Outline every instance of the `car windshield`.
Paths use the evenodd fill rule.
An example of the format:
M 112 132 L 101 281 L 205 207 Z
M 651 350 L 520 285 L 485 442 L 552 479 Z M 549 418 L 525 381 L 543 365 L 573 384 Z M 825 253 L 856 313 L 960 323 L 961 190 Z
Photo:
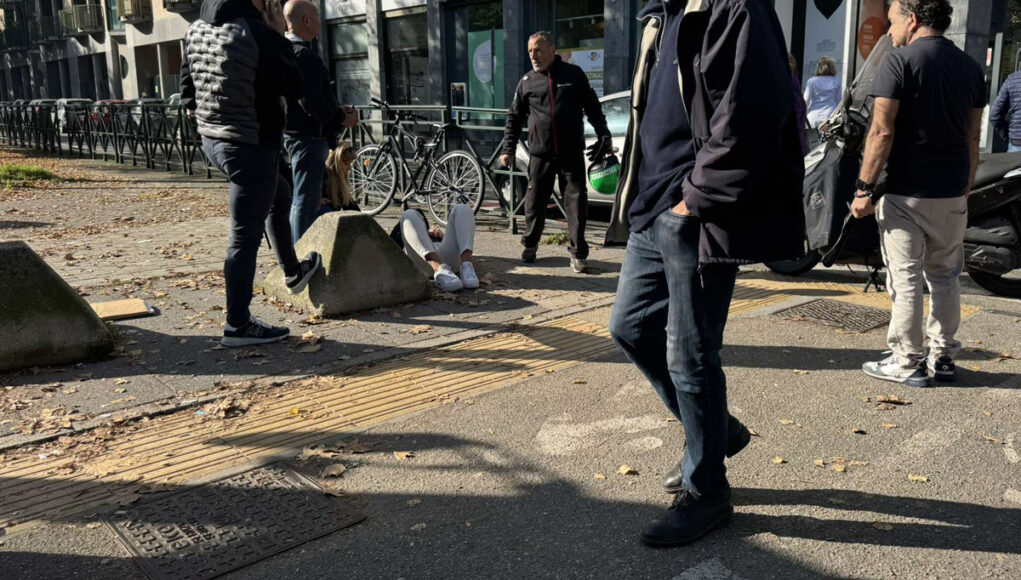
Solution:
M 602 110 L 606 118 L 611 135 L 616 136 L 621 136 L 625 134 L 629 120 L 629 95 L 622 95 L 622 96 L 604 101 L 602 103 Z M 590 124 L 585 124 L 585 137 L 591 139 L 596 137 L 595 133 Z

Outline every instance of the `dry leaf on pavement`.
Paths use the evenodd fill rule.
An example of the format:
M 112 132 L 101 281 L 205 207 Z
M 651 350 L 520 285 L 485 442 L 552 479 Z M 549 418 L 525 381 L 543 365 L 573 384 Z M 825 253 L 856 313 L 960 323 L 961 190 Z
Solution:
M 594 475 L 594 479 L 599 479 L 601 480 L 606 479 L 605 475 L 600 473 L 595 473 Z
M 864 430 L 859 428 L 854 428 L 856 429 L 852 429 L 852 433 L 855 434 L 864 435 L 868 433 Z
M 887 429 L 894 429 L 898 428 L 898 425 L 890 423 L 883 423 L 880 427 Z
M 998 445 L 1002 445 L 1003 443 L 1000 439 L 993 437 L 989 435 L 984 435 L 983 438 L 987 441 Z
M 414 452 L 406 451 L 394 451 L 393 454 L 398 460 L 402 461 L 410 459 L 415 457 Z
M 885 531 L 892 531 L 893 527 L 891 524 L 877 521 L 872 524 L 874 528 Z
M 118 378 L 113 382 L 118 385 L 126 384 L 130 383 L 130 380 L 123 378 Z
M 806 370 L 795 369 L 794 372 L 796 374 L 802 375 L 806 375 L 810 374 L 810 371 Z
M 420 523 L 413 525 L 410 529 L 413 531 L 420 531 L 426 529 L 427 525 L 424 523 Z
M 788 426 L 793 425 L 796 423 L 792 420 L 782 419 L 778 422 L 782 425 Z
M 418 325 L 413 327 L 410 331 L 411 334 L 416 335 L 426 333 L 431 331 L 432 327 L 429 325 Z
M 776 456 L 771 459 L 772 463 L 777 464 L 782 464 L 787 463 L 785 459 L 779 456 Z
M 573 384 L 580 385 L 587 384 L 587 381 L 580 379 L 576 379 L 572 381 Z
M 347 468 L 344 464 L 340 463 L 336 463 L 328 466 L 322 471 L 322 478 L 337 477 L 342 477 Z
M 411 499 L 406 502 L 406 505 L 410 507 L 414 507 L 422 503 L 422 499 Z
M 618 471 L 621 475 L 630 476 L 635 476 L 640 475 L 638 471 L 626 465 L 621 465 Z
M 929 481 L 928 477 L 920 475 L 908 474 L 908 480 L 914 482 L 927 482 Z
M 881 403 L 876 406 L 877 411 L 878 410 L 883 411 L 887 411 L 896 409 L 896 406 L 891 404 L 885 403 Z
M 826 462 L 822 459 L 815 459 L 813 462 L 814 465 L 818 467 L 824 467 Z
M 877 403 L 885 403 L 895 405 L 909 405 L 913 403 L 908 400 L 904 400 L 895 395 L 891 395 L 887 396 L 880 395 L 876 397 Z

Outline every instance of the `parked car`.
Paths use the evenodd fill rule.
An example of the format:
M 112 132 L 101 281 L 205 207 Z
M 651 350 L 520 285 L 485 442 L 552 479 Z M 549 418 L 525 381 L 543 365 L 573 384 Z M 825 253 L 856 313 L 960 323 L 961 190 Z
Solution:
M 181 93 L 174 93 L 167 98 L 167 105 L 171 107 L 175 107 L 180 106 L 181 102 Z
M 94 102 L 91 107 L 91 116 L 94 123 L 102 122 L 102 126 L 109 127 L 111 122 L 111 111 L 115 108 L 114 106 L 126 103 L 126 101 L 121 99 L 102 99 Z
M 49 123 L 55 123 L 56 119 L 56 107 L 57 99 L 35 99 L 28 102 L 29 107 L 31 112 L 38 113 L 45 110 L 49 110 Z
M 613 148 L 623 150 L 628 123 L 630 119 L 630 91 L 624 91 L 601 97 L 600 101 L 613 141 Z M 589 204 L 612 206 L 615 195 L 599 193 L 589 188 L 588 197 Z M 525 145 L 519 142 L 516 153 L 516 164 L 519 171 L 527 171 L 529 157 Z M 597 140 L 593 128 L 585 121 L 585 134 L 586 146 L 593 144 Z M 522 199 L 527 188 L 527 179 L 519 177 L 516 185 L 518 200 Z M 508 182 L 503 185 L 502 192 L 507 201 L 510 197 L 510 187 Z M 559 192 L 559 184 L 555 184 L 555 191 Z
M 73 127 L 81 128 L 85 124 L 88 107 L 94 101 L 84 98 L 63 98 L 56 101 L 56 117 L 59 121 L 62 127 L 62 131 L 66 133 Z
M 161 116 L 162 116 L 168 103 L 161 98 L 139 98 L 127 100 L 128 109 L 132 118 L 136 124 L 141 123 L 143 115 L 143 111 L 149 109 L 151 114 L 156 111 Z

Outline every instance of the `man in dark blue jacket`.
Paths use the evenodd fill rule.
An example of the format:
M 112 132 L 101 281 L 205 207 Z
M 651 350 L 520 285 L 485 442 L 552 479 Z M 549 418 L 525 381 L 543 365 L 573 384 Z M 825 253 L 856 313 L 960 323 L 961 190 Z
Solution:
M 185 54 L 181 71 L 182 102 L 194 115 L 206 159 L 229 179 L 231 231 L 225 267 L 227 318 L 221 342 L 229 348 L 280 341 L 290 335 L 287 328 L 273 327 L 251 316 L 250 309 L 258 251 L 264 232 L 268 233 L 290 293 L 301 292 L 322 263 L 315 251 L 299 262 L 295 254 L 289 228 L 290 190 L 278 171 L 281 135 L 286 122 L 281 97 L 299 95 L 301 79 L 290 45 L 283 36 L 285 25 L 279 0 L 204 0 L 199 17 L 189 28 L 185 38 Z
M 994 128 L 1008 143 L 1008 152 L 1021 152 L 1021 71 L 1017 71 L 1008 76 L 998 95 L 996 100 L 991 109 L 990 116 L 990 122 Z
M 619 186 L 607 243 L 628 243 L 610 323 L 610 335 L 647 378 L 684 429 L 686 449 L 682 461 L 667 474 L 663 487 L 676 496 L 665 516 L 647 525 L 641 539 L 652 546 L 677 546 L 694 541 L 729 522 L 733 509 L 724 460 L 742 450 L 751 438 L 747 428 L 728 414 L 726 384 L 720 351 L 739 264 L 796 257 L 801 254 L 805 235 L 801 196 L 804 169 L 786 48 L 778 21 L 767 0 L 652 0 L 641 15 L 646 21 L 632 88 L 632 105 Z
M 323 181 L 329 148 L 327 129 L 338 115 L 344 116 L 344 126 L 350 126 L 358 119 L 351 108 L 339 109 L 332 89 L 328 72 L 311 44 L 320 35 L 321 24 L 318 6 L 308 0 L 289 0 L 283 9 L 288 28 L 286 36 L 293 46 L 296 60 L 303 79 L 300 97 L 287 96 L 288 113 L 283 143 L 290 161 L 293 181 L 293 197 L 290 217 L 292 238 L 295 244 L 313 223 L 321 206 Z

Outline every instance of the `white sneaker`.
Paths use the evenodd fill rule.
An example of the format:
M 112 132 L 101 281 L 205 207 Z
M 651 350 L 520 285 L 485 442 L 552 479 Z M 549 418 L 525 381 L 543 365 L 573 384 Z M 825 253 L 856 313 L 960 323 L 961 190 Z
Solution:
M 455 292 L 461 290 L 464 286 L 462 282 L 447 264 L 442 264 L 434 275 L 434 280 L 439 288 L 445 292 Z
M 923 366 L 908 368 L 903 367 L 896 356 L 892 355 L 887 358 L 876 362 L 866 362 L 862 368 L 863 372 L 869 376 L 877 379 L 901 383 L 913 387 L 930 387 L 930 380 Z
M 479 289 L 480 283 L 473 265 L 471 262 L 466 261 L 462 263 L 460 273 L 460 278 L 465 289 Z

